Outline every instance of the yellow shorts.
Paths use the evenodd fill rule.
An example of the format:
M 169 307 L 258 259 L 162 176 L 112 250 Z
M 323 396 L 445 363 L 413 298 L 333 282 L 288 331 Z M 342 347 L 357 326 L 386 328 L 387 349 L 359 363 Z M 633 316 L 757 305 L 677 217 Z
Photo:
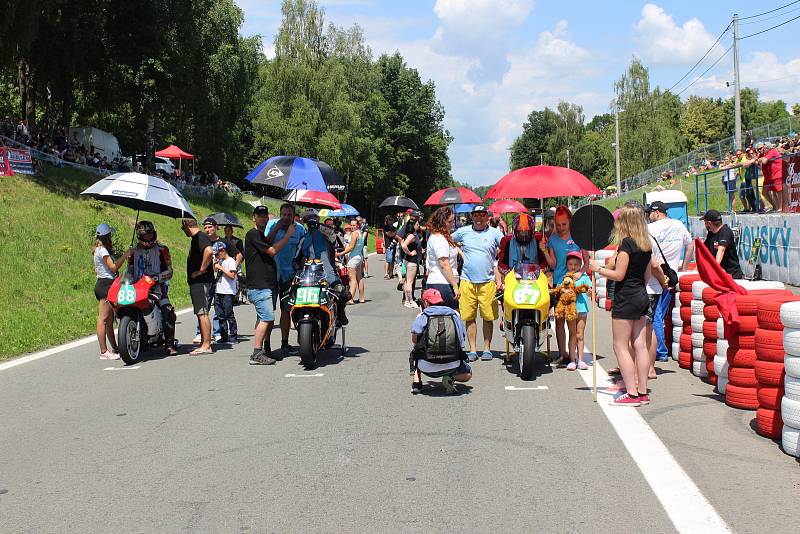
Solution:
M 496 285 L 494 281 L 474 284 L 466 280 L 461 280 L 460 285 L 459 311 L 463 321 L 475 321 L 477 314 L 477 310 L 480 309 L 480 315 L 484 320 L 493 321 L 498 318 L 498 304 L 495 298 L 496 292 Z

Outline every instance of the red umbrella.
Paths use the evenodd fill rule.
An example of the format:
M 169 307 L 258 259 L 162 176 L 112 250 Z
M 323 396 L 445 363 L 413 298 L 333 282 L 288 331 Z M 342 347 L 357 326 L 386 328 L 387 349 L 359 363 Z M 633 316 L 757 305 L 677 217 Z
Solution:
M 507 199 L 503 200 L 500 200 L 492 204 L 488 209 L 496 216 L 506 213 L 524 213 L 529 210 L 521 203 L 515 200 Z
M 434 192 L 424 204 L 429 205 L 465 204 L 463 203 L 480 204 L 482 201 L 480 197 L 472 191 L 466 188 L 459 187 L 457 188 L 447 188 Z
M 335 209 L 340 209 L 341 205 L 336 197 L 330 193 L 323 191 L 318 191 L 297 189 L 292 191 L 283 199 L 291 202 L 313 206 L 322 206 Z
M 535 198 L 539 199 L 554 197 L 585 196 L 601 194 L 601 190 L 587 178 L 579 172 L 563 167 L 538 165 L 515 170 L 500 179 L 486 194 L 486 198 Z

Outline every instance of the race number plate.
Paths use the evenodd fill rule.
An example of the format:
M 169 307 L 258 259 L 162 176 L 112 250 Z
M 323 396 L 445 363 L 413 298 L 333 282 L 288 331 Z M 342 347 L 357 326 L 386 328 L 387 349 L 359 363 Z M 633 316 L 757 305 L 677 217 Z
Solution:
M 120 286 L 117 300 L 118 304 L 123 306 L 128 305 L 134 304 L 136 300 L 136 292 L 134 286 L 129 284 L 124 284 Z
M 301 287 L 297 289 L 295 301 L 296 305 L 312 305 L 319 304 L 320 298 L 320 287 Z
M 540 291 L 534 287 L 523 286 L 514 290 L 513 297 L 514 302 L 520 305 L 535 305 L 540 296 Z

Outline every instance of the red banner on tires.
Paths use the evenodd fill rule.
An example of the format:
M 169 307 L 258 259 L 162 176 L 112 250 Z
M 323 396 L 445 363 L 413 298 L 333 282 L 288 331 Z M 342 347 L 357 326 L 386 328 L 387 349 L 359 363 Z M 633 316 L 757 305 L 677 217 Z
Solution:
M 11 167 L 7 156 L 7 152 L 5 148 L 0 148 L 0 176 L 10 176 L 14 174 Z
M 794 156 L 784 159 L 784 168 L 785 186 L 788 191 L 783 196 L 783 210 L 786 212 L 800 213 L 800 156 Z

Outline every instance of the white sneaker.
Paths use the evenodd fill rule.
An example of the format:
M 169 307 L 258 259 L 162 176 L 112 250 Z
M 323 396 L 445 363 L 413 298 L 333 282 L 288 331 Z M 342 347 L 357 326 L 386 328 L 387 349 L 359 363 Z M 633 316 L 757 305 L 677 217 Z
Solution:
M 119 354 L 115 352 L 108 350 L 105 351 L 100 354 L 100 359 L 105 360 L 115 360 L 120 358 Z
M 199 344 L 202 342 L 202 338 L 200 334 L 197 334 L 194 338 L 192 342 L 194 343 L 192 344 Z
M 222 339 L 223 339 L 221 334 L 218 334 L 214 336 L 214 341 L 218 343 L 222 341 Z

